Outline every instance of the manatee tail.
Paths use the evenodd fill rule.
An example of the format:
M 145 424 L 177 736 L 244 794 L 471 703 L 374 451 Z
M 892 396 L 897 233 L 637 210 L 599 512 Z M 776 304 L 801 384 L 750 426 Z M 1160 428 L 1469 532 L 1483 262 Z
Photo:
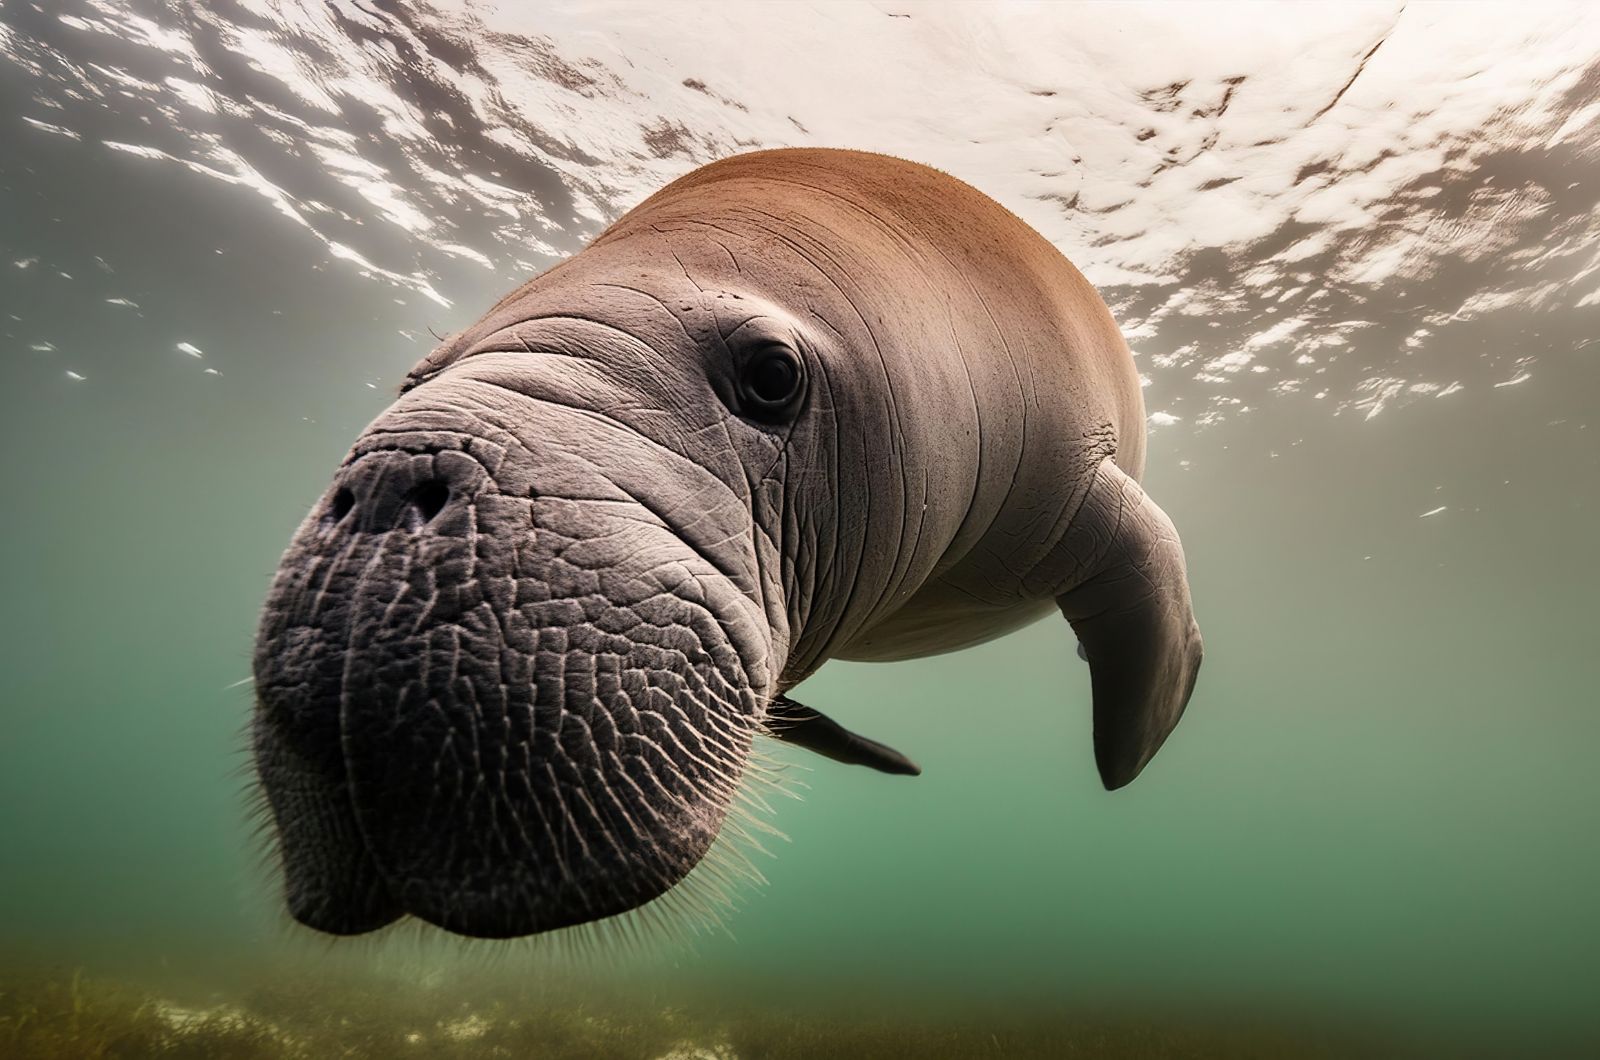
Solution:
M 1108 791 L 1129 784 L 1152 758 L 1178 722 L 1191 695 L 1202 656 L 1202 640 L 1192 612 L 1183 548 L 1172 522 L 1135 481 L 1108 459 L 1099 465 L 1067 538 L 1069 547 L 1083 560 L 1081 580 L 1056 601 L 1079 639 L 1080 651 L 1089 662 L 1093 695 L 1094 744 L 1098 770 Z

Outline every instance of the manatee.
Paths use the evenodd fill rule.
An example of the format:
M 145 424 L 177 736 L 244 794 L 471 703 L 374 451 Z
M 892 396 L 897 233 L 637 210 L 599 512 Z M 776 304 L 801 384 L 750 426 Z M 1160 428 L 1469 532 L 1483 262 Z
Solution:
M 272 583 L 256 641 L 252 745 L 294 919 L 328 934 L 360 934 L 409 915 L 465 936 L 512 938 L 597 921 L 644 906 L 679 886 L 725 828 L 761 735 L 893 774 L 918 772 L 905 755 L 847 729 L 787 694 L 830 659 L 904 660 L 976 646 L 1059 610 L 1089 664 L 1097 770 L 1110 790 L 1131 782 L 1166 740 L 1190 697 L 1202 651 L 1174 524 L 1141 488 L 1146 422 L 1138 373 L 1107 306 L 1057 249 L 1001 205 L 942 171 L 889 156 L 832 149 L 781 149 L 738 155 L 695 170 L 648 197 L 577 254 L 517 288 L 412 369 L 393 403 L 364 430 L 292 540 Z

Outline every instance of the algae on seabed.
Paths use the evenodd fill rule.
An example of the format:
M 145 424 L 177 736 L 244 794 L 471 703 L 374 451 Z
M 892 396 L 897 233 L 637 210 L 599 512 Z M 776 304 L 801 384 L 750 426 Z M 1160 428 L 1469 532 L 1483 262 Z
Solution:
M 1165 1026 L 1074 1020 L 1058 1017 L 942 1023 L 894 1015 L 866 1018 L 633 999 L 521 994 L 463 979 L 440 986 L 282 976 L 265 978 L 233 991 L 204 990 L 161 993 L 123 981 L 61 970 L 0 978 L 0 1054 L 12 1060 L 131 1060 L 147 1056 L 220 1060 L 426 1057 L 435 1058 L 534 1057 L 551 1060 L 795 1060 L 995 1057 L 1106 1058 L 1329 1058 L 1378 1052 L 1259 1029 Z

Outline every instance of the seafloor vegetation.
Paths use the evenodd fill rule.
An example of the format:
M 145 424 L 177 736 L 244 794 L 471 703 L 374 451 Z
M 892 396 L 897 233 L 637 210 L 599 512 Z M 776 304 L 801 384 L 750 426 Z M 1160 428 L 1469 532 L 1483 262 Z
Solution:
M 1371 1049 L 1302 1040 L 1258 1030 L 1190 1029 L 1062 1020 L 934 1022 L 904 1017 L 829 1017 L 810 1013 L 682 1007 L 667 1004 L 521 995 L 464 982 L 431 985 L 332 981 L 285 975 L 195 997 L 160 992 L 70 970 L 0 977 L 0 1055 L 10 1060 L 93 1060 L 150 1057 L 232 1060 L 236 1058 L 510 1058 L 682 1060 L 987 1057 L 1113 1058 L 1273 1058 L 1375 1055 Z

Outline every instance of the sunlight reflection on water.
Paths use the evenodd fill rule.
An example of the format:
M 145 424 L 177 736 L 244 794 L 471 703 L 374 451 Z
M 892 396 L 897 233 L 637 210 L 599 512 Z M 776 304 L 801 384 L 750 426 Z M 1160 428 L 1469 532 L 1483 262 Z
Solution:
M 1107 7 L 919 5 L 696 5 L 693 17 L 659 18 L 653 4 L 445 5 L 386 13 L 352 2 L 193 4 L 176 17 L 150 1 L 72 0 L 42 10 L 13 7 L 0 31 L 0 53 L 34 77 L 24 119 L 37 134 L 73 137 L 251 190 L 319 239 L 332 262 L 443 306 L 548 267 L 663 182 L 713 158 L 769 145 L 830 145 L 882 150 L 940 166 L 992 193 L 1055 241 L 1101 288 L 1142 361 L 1153 428 L 1193 431 L 1277 401 L 1370 418 L 1409 402 L 1520 384 L 1533 377 L 1541 358 L 1572 353 L 1571 335 L 1524 333 L 1515 345 L 1485 342 L 1482 321 L 1504 311 L 1600 307 L 1600 183 L 1591 178 L 1600 139 L 1600 17 L 1584 6 L 1364 6 L 1134 5 Z M 427 309 L 401 337 L 426 348 Z M 787 46 L 750 55 L 750 39 L 783 39 Z

